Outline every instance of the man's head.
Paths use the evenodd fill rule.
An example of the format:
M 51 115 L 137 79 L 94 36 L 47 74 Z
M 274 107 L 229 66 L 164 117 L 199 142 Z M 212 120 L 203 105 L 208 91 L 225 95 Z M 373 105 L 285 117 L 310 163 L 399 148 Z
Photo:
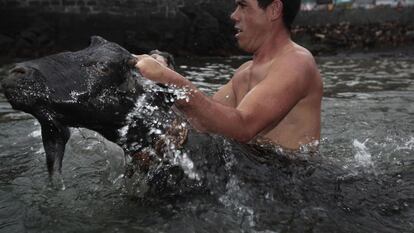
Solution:
M 235 22 L 235 28 L 237 31 L 236 37 L 238 41 L 239 47 L 248 52 L 253 53 L 259 49 L 263 44 L 270 41 L 274 41 L 274 37 L 280 35 L 280 32 L 285 31 L 289 31 L 292 23 L 298 11 L 300 4 L 300 0 L 235 0 L 237 6 L 235 10 L 231 15 L 231 19 Z
M 283 21 L 286 28 L 290 30 L 293 22 L 300 8 L 301 2 L 301 0 L 257 0 L 258 4 L 260 8 L 265 9 L 274 1 L 281 1 L 283 5 Z

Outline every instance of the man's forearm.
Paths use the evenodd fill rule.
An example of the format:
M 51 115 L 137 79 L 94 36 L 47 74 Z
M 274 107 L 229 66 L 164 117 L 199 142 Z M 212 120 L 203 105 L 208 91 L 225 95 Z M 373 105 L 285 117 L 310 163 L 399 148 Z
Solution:
M 226 106 L 215 101 L 200 91 L 188 80 L 178 73 L 165 67 L 161 71 L 161 73 L 157 73 L 157 81 L 170 86 L 185 89 L 188 98 L 176 100 L 175 104 L 178 109 L 184 113 L 192 125 L 199 130 L 208 132 L 221 134 L 235 139 L 239 141 L 247 142 L 256 135 L 257 131 L 249 127 L 248 120 L 238 109 Z M 146 77 L 145 70 L 142 70 L 144 76 Z
M 256 132 L 251 130 L 248 124 L 248 121 L 238 109 L 226 106 L 215 101 L 201 92 L 196 90 L 191 93 L 190 92 L 188 100 L 180 100 L 176 102 L 176 107 L 182 111 L 193 126 L 198 129 L 205 132 L 216 133 L 235 139 L 239 141 L 246 142 L 256 135 Z

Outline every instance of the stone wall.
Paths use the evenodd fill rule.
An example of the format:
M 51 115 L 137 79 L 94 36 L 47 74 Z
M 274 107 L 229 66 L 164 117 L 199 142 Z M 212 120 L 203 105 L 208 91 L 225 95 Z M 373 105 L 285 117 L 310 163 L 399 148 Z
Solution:
M 13 7 L 26 8 L 42 8 L 42 10 L 47 11 L 70 13 L 95 14 L 106 13 L 118 15 L 123 15 L 134 16 L 138 14 L 162 14 L 165 16 L 173 16 L 179 13 L 180 9 L 187 6 L 192 5 L 208 4 L 212 3 L 226 5 L 232 1 L 206 0 L 130 0 L 1 0 L 0 5 L 9 8 Z
M 90 35 L 100 35 L 109 40 L 117 42 L 134 52 L 145 52 L 151 49 L 157 48 L 181 54 L 191 53 L 202 54 L 221 54 L 236 50 L 234 44 L 232 33 L 232 24 L 229 19 L 229 13 L 233 7 L 233 1 L 208 0 L 73 0 L 0 0 L 0 54 L 8 53 L 17 56 L 41 55 L 49 51 L 72 50 L 87 46 Z
M 225 55 L 241 53 L 235 46 L 233 23 L 229 20 L 229 16 L 234 7 L 234 0 L 72 0 L 0 0 L 0 55 L 14 57 L 35 57 L 65 50 L 75 50 L 88 46 L 90 35 L 100 35 L 107 39 L 118 43 L 135 53 L 146 52 L 155 48 L 168 51 L 178 55 L 194 54 L 209 55 Z M 315 52 L 333 52 L 338 49 L 390 46 L 398 46 L 408 44 L 414 44 L 414 8 L 395 9 L 391 8 L 377 8 L 369 10 L 362 9 L 325 11 L 301 12 L 297 19 L 293 31 L 293 37 Z
M 301 12 L 296 21 L 296 26 L 293 31 L 294 38 L 299 42 L 309 48 L 315 53 L 332 53 L 345 50 L 364 51 L 372 49 L 391 48 L 410 46 L 414 45 L 414 7 L 404 8 L 378 7 L 371 9 L 348 9 L 338 8 L 333 11 L 313 11 Z

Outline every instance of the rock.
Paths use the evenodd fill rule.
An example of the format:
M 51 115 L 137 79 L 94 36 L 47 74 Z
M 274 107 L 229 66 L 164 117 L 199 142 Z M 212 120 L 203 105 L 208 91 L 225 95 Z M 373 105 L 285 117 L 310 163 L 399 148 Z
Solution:
M 323 34 L 317 33 L 315 35 L 316 38 L 322 39 L 322 40 L 326 38 L 327 37 Z
M 375 33 L 375 34 L 377 37 L 381 35 L 382 35 L 383 31 L 380 30 Z
M 0 47 L 10 47 L 14 42 L 15 41 L 11 38 L 5 35 L 0 34 Z
M 414 30 L 410 31 L 407 31 L 405 34 L 405 36 L 408 38 L 406 39 L 413 40 L 414 42 Z

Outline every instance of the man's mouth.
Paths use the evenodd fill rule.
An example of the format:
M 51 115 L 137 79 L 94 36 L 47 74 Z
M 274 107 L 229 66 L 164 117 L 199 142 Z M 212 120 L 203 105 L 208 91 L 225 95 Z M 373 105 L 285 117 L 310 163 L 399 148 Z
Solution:
M 242 30 L 242 29 L 236 26 L 235 28 L 236 32 L 235 38 L 236 37 L 237 39 L 243 31 Z

